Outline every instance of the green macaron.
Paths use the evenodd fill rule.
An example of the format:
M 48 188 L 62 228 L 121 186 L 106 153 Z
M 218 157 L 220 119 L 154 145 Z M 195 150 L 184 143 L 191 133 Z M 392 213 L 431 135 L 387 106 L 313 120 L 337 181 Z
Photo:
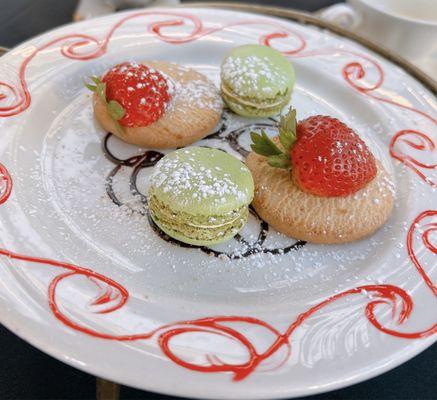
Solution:
M 246 222 L 248 217 L 248 207 L 253 198 L 254 190 L 254 185 L 251 173 L 245 165 L 236 158 L 220 150 L 200 147 L 188 147 L 180 149 L 168 154 L 157 163 L 149 181 L 148 200 L 150 214 L 154 222 L 168 235 L 182 242 L 194 245 L 211 245 L 223 242 L 233 237 L 239 232 Z
M 240 115 L 247 117 L 267 117 L 279 114 L 283 107 L 289 102 L 295 81 L 295 74 L 291 63 L 279 52 L 267 46 L 259 45 L 245 45 L 234 48 L 224 60 L 221 67 L 221 90 L 223 99 L 231 110 Z

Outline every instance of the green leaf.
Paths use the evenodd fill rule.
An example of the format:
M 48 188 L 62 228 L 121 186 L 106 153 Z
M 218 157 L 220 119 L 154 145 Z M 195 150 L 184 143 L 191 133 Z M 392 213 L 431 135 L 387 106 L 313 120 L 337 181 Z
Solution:
M 85 85 L 90 91 L 95 92 L 97 88 L 96 86 L 89 84 L 85 83 Z
M 291 165 L 290 162 L 290 158 L 285 154 L 280 154 L 278 155 L 274 155 L 267 157 L 267 161 L 269 165 L 276 168 L 289 169 Z
M 261 135 L 252 131 L 250 135 L 253 142 L 251 146 L 252 150 L 258 154 L 265 156 L 278 155 L 282 154 L 282 152 L 276 145 L 267 135 L 263 129 Z
M 262 142 L 262 138 L 261 135 L 255 132 L 251 132 L 250 135 L 252 140 L 254 144 L 258 144 Z
M 99 77 L 95 76 L 91 76 L 90 80 L 91 79 L 96 85 L 103 83 L 102 82 Z
M 96 92 L 104 103 L 107 103 L 106 96 L 106 83 L 105 83 L 99 82 L 101 83 L 96 84 Z
M 90 90 L 97 93 L 97 94 L 106 105 L 108 113 L 113 120 L 115 125 L 118 132 L 122 135 L 124 134 L 123 128 L 118 121 L 124 117 L 125 111 L 123 107 L 120 103 L 115 100 L 111 100 L 108 102 L 106 98 L 106 83 L 101 81 L 99 77 L 93 76 L 89 79 L 96 85 L 85 83 L 85 86 Z
M 279 139 L 282 145 L 288 154 L 291 149 L 293 145 L 297 138 L 296 133 L 296 110 L 290 108 L 287 114 L 280 117 L 279 126 Z
M 90 91 L 95 92 L 98 90 L 99 86 L 103 84 L 101 80 L 96 76 L 91 76 L 90 78 L 91 80 L 95 85 L 84 82 L 85 85 Z
M 113 120 L 117 121 L 123 118 L 125 114 L 125 111 L 123 107 L 120 103 L 115 100 L 112 100 L 107 103 L 108 112 Z

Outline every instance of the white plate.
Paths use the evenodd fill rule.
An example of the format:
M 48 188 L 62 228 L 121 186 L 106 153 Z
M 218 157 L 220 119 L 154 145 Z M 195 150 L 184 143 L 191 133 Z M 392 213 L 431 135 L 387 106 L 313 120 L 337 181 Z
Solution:
M 236 12 L 202 9 L 160 10 L 115 15 L 60 28 L 24 43 L 1 58 L 0 159 L 7 170 L 3 170 L 1 208 L 0 321 L 21 337 L 60 360 L 91 373 L 139 388 L 178 395 L 208 398 L 272 398 L 296 396 L 335 389 L 375 376 L 409 359 L 435 341 L 437 315 L 436 262 L 437 219 L 435 181 L 436 105 L 434 95 L 402 70 L 355 43 L 320 29 L 287 21 Z M 218 83 L 219 65 L 225 53 L 235 45 L 264 42 L 288 54 L 298 75 L 293 101 L 300 119 L 318 112 L 337 116 L 358 131 L 395 178 L 397 195 L 395 211 L 386 226 L 368 240 L 341 246 L 299 245 L 287 252 L 275 251 L 297 243 L 268 230 L 253 249 L 255 254 L 232 260 L 207 254 L 206 250 L 179 247 L 162 239 L 149 225 L 140 198 L 131 195 L 129 183 L 134 177 L 141 192 L 151 168 L 118 167 L 111 187 L 124 206 L 117 207 L 106 194 L 105 179 L 116 166 L 104 155 L 101 146 L 105 134 L 93 120 L 90 97 L 82 81 L 120 61 L 158 59 L 173 61 L 201 70 Z M 234 138 L 244 147 L 248 144 L 248 131 L 240 126 L 273 121 L 246 121 L 227 114 L 222 132 L 201 143 L 220 147 L 237 155 Z M 124 159 L 145 151 L 111 138 L 108 145 L 113 153 Z M 249 244 L 259 239 L 261 224 L 254 216 L 242 235 Z M 246 245 L 233 240 L 219 249 L 233 255 L 244 254 Z

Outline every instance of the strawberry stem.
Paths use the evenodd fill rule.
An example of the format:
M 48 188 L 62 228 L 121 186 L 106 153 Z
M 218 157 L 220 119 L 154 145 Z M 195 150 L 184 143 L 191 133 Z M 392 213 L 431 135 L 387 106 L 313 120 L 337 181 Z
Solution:
M 279 123 L 279 139 L 286 152 L 289 153 L 297 138 L 296 133 L 296 110 L 290 107 L 288 113 L 284 115 L 281 115 Z
M 297 138 L 296 133 L 296 111 L 291 106 L 287 114 L 281 116 L 280 119 L 278 128 L 279 132 L 279 140 L 283 148 L 283 150 L 277 146 L 273 140 L 268 137 L 264 130 L 261 131 L 261 134 L 254 132 L 250 134 L 252 141 L 251 147 L 254 152 L 260 155 L 267 157 L 267 161 L 269 165 L 276 168 L 289 169 L 291 164 L 290 157 L 290 152 Z

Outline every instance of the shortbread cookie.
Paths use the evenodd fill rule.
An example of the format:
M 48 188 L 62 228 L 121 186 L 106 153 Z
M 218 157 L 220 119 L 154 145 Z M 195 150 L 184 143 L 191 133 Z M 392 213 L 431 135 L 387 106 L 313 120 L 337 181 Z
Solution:
M 253 205 L 259 216 L 280 232 L 297 239 L 318 243 L 343 243 L 361 239 L 373 233 L 385 223 L 393 209 L 394 191 L 388 174 L 380 162 L 376 160 L 364 141 L 347 125 L 335 118 L 328 116 L 316 115 L 297 122 L 295 110 L 290 109 L 289 113 L 281 118 L 279 125 L 279 137 L 271 139 L 265 134 L 252 133 L 252 150 L 246 162 L 253 175 L 255 186 L 255 193 Z
M 296 239 L 325 244 L 343 243 L 361 239 L 372 234 L 384 224 L 390 215 L 393 207 L 393 185 L 388 174 L 381 164 L 377 162 L 377 176 L 361 190 L 345 197 L 323 197 L 310 194 L 299 189 L 290 177 L 290 171 L 272 167 L 268 164 L 266 158 L 252 152 L 248 156 L 246 163 L 252 174 L 255 184 L 255 196 L 252 204 L 259 216 L 279 232 Z
M 182 147 L 198 141 L 210 133 L 219 122 L 223 108 L 223 104 L 217 89 L 204 75 L 192 69 L 188 69 L 172 63 L 148 61 L 142 64 L 130 63 L 122 64 L 113 68 L 100 81 L 106 85 L 105 91 L 106 97 L 101 95 L 98 90 L 94 90 L 94 112 L 97 119 L 104 129 L 116 135 L 125 141 L 142 147 L 155 148 L 169 148 Z M 115 89 L 111 90 L 111 83 L 108 78 L 115 79 Z M 116 78 L 109 76 L 114 69 Z M 125 74 L 124 80 L 118 77 Z

